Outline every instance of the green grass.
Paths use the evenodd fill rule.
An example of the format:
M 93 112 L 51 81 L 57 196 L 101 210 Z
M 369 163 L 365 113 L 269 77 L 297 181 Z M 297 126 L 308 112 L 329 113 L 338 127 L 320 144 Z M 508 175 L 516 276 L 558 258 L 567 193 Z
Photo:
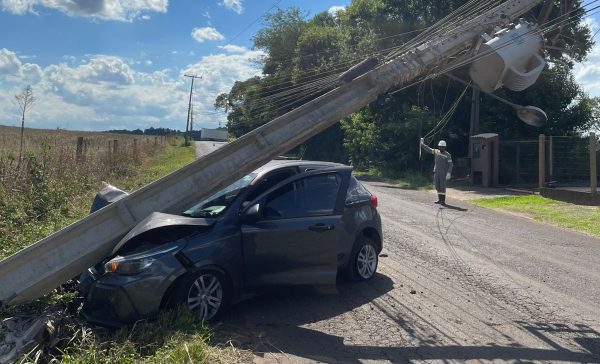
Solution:
M 538 221 L 550 223 L 569 228 L 595 236 L 600 237 L 600 207 L 595 207 L 583 206 L 551 200 L 537 195 L 529 195 L 525 196 L 517 196 L 479 199 L 471 202 L 482 207 L 500 209 L 525 214 Z
M 72 223 L 86 216 L 95 195 L 101 188 L 101 181 L 94 181 L 85 176 L 80 176 L 80 180 L 55 182 L 43 188 L 43 195 L 38 199 L 48 205 L 50 200 L 55 207 L 48 208 L 47 217 L 42 220 L 31 219 L 27 212 L 27 202 L 17 196 L 0 196 L 0 221 L 0 259 L 4 258 Z M 186 147 L 181 146 L 180 139 L 174 139 L 171 144 L 166 144 L 161 152 L 142 161 L 140 165 L 134 165 L 123 175 L 113 174 L 107 182 L 129 192 L 134 191 L 147 184 L 176 170 L 194 160 L 195 156 L 194 146 Z M 4 193 L 0 184 L 0 194 Z
M 168 174 L 192 162 L 195 158 L 195 150 L 193 145 L 185 147 L 178 142 L 167 146 L 164 152 L 157 155 L 148 160 L 140 170 L 138 174 L 132 178 L 118 179 L 112 183 L 122 189 L 132 192 L 155 180 Z
M 432 182 L 427 178 L 418 172 L 394 173 L 383 171 L 373 168 L 366 170 L 356 170 L 352 173 L 358 178 L 362 180 L 368 181 L 383 182 L 391 184 L 403 189 L 416 190 L 427 190 L 432 188 Z
M 226 363 L 240 362 L 242 353 L 230 347 L 219 347 L 209 345 L 210 335 L 210 329 L 188 311 L 183 309 L 163 312 L 155 322 L 139 322 L 132 327 L 121 329 L 115 332 L 100 330 L 93 331 L 87 330 L 81 330 L 75 333 L 76 344 L 58 351 L 60 362 L 71 364 L 104 363 L 108 364 L 117 363 Z

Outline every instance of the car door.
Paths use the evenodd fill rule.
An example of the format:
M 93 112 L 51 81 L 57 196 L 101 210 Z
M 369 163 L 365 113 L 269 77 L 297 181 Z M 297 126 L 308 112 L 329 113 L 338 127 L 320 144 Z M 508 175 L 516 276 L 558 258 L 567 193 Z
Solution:
M 249 209 L 258 204 L 259 211 L 255 221 L 242 223 L 243 249 L 245 267 L 245 283 L 248 288 L 281 285 L 322 285 L 335 284 L 337 272 L 337 254 L 340 226 L 345 196 L 351 171 L 349 167 L 318 170 L 302 173 L 282 182 L 250 204 Z

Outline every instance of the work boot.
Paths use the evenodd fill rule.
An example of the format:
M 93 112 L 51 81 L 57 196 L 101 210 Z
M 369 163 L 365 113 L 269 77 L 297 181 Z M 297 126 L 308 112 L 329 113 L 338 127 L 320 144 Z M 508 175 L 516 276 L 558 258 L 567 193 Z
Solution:
M 442 202 L 442 195 L 440 194 L 438 194 L 438 200 L 435 202 L 433 203 L 437 204 L 441 204 Z
M 441 195 L 440 198 L 440 202 L 441 200 L 440 205 L 442 206 L 446 206 L 446 205 L 445 201 L 446 197 L 445 195 Z

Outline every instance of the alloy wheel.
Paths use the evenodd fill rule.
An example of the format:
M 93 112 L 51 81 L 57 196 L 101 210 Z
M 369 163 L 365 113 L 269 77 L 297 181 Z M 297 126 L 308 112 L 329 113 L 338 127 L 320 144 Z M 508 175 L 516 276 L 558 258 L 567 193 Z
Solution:
M 204 273 L 197 277 L 196 279 L 190 287 L 187 297 L 187 306 L 190 311 L 197 312 L 199 316 L 202 320 L 207 321 L 213 318 L 218 313 L 223 301 L 223 287 L 218 277 L 210 273 Z
M 377 265 L 377 254 L 374 247 L 370 244 L 365 244 L 358 253 L 357 258 L 357 269 L 358 273 L 362 279 L 368 279 L 372 277 L 375 272 Z

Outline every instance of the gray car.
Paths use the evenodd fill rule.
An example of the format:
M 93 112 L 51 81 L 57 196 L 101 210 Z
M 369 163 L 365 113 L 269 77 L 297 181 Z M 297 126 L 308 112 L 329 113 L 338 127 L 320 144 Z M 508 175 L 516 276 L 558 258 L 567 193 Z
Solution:
M 108 326 L 118 326 L 156 315 L 161 308 L 183 304 L 204 320 L 214 319 L 230 304 L 249 294 L 284 285 L 334 285 L 339 273 L 356 280 L 369 280 L 375 273 L 383 243 L 380 217 L 377 211 L 377 198 L 368 192 L 351 174 L 351 167 L 339 164 L 322 162 L 275 160 L 200 202 L 180 215 L 153 213 L 133 228 L 116 246 L 111 258 L 91 268 L 80 277 L 79 290 L 86 297 L 83 314 L 89 321 Z

